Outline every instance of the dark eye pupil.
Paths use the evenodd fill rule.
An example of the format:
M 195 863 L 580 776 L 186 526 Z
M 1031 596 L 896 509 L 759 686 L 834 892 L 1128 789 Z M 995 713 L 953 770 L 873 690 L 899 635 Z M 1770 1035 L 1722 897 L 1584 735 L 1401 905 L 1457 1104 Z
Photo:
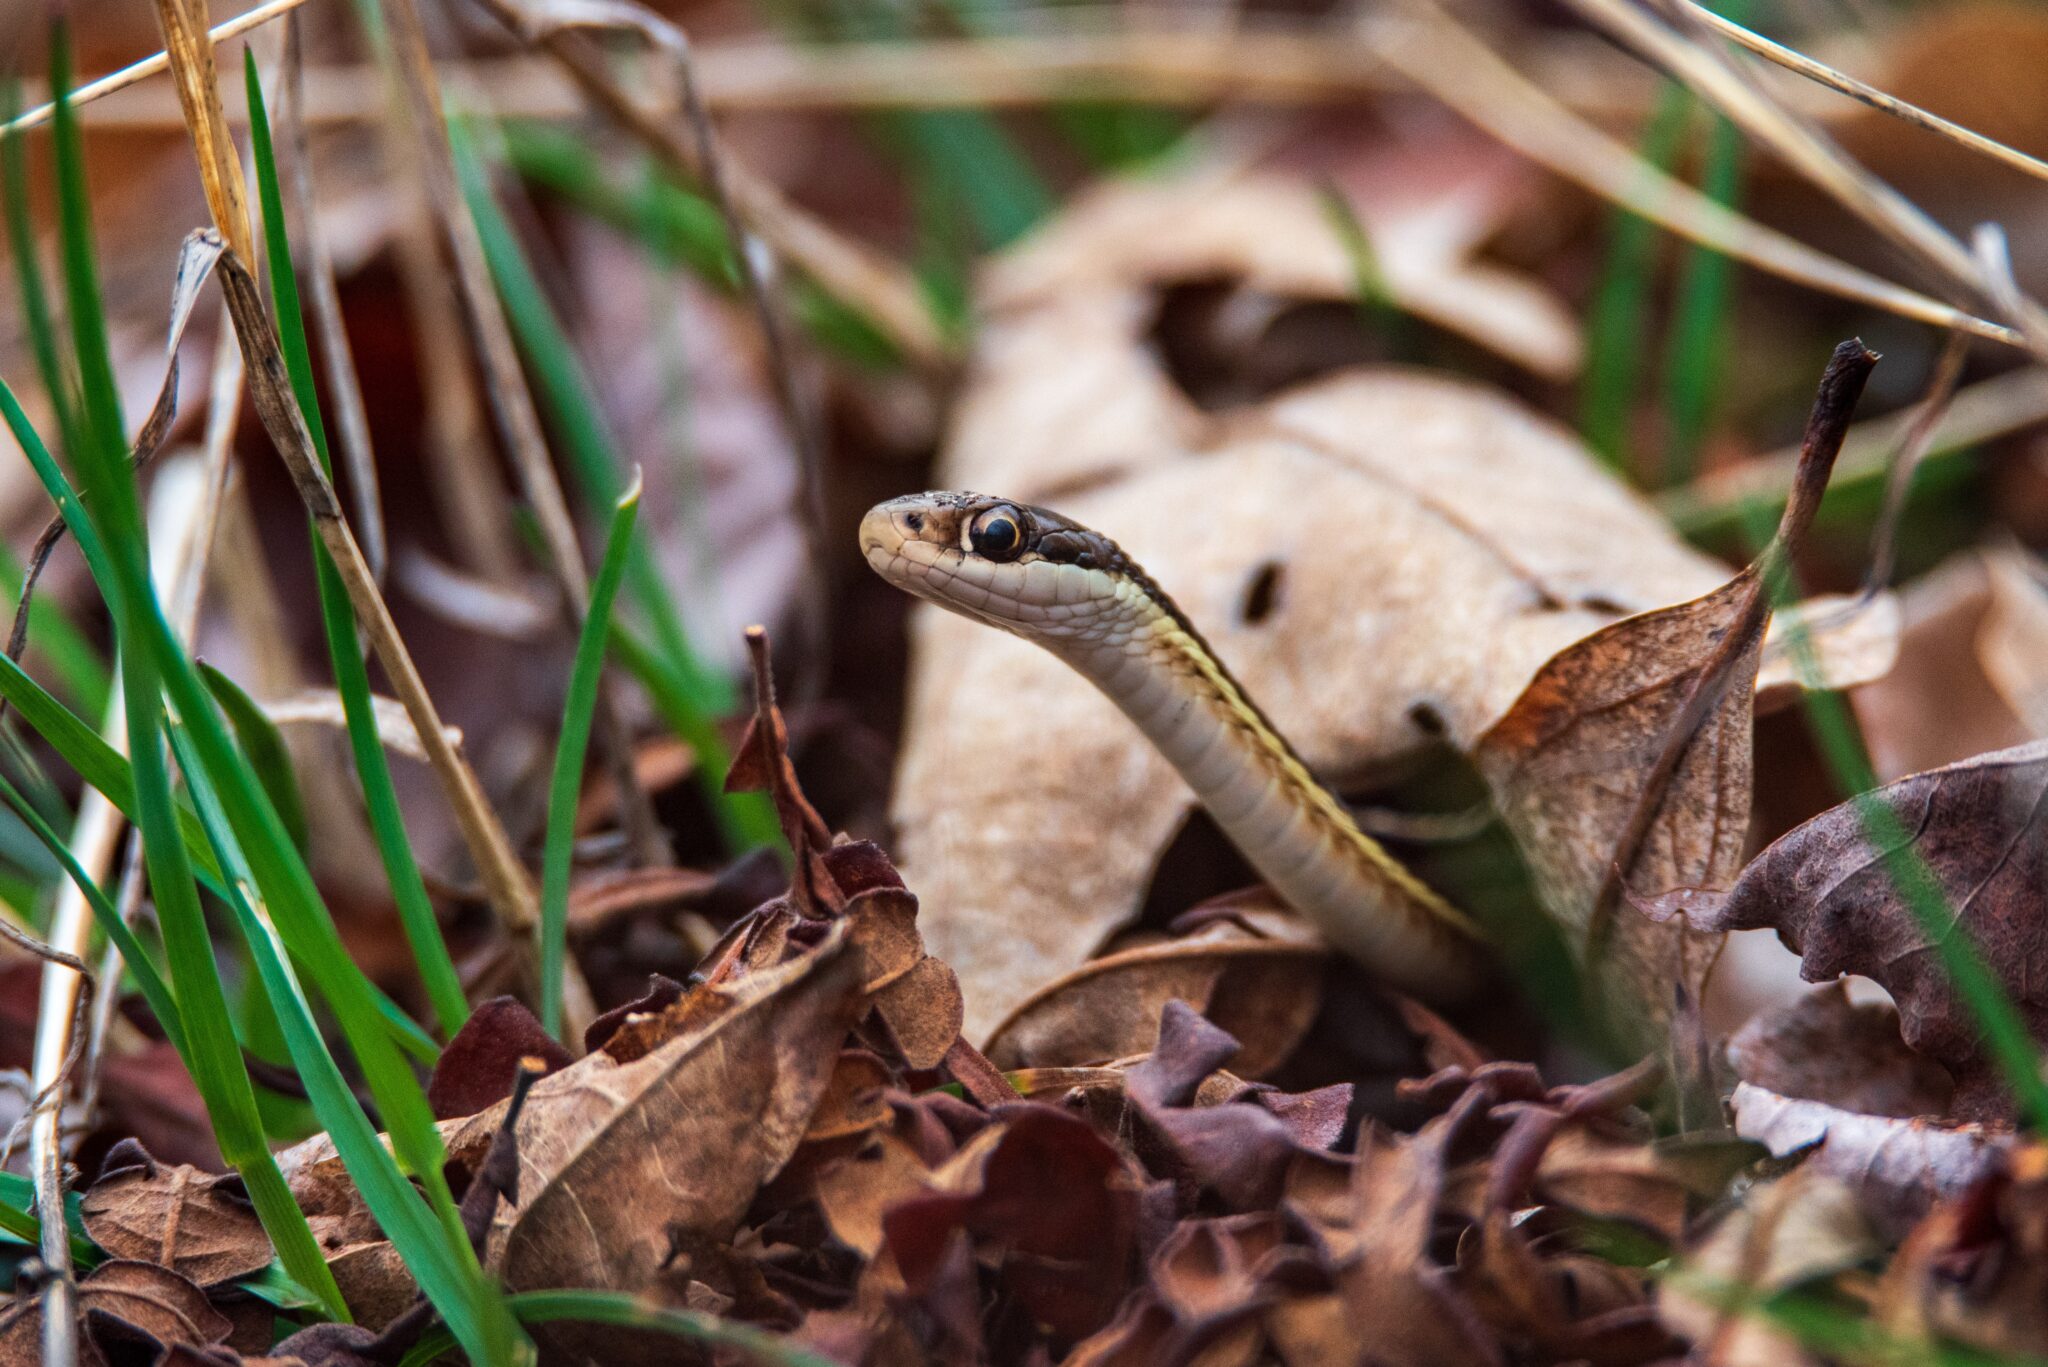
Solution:
M 977 545 L 984 553 L 995 554 L 1005 553 L 1013 547 L 1017 536 L 1017 529 L 1014 523 L 1004 518 L 996 518 L 985 524 L 977 538 Z

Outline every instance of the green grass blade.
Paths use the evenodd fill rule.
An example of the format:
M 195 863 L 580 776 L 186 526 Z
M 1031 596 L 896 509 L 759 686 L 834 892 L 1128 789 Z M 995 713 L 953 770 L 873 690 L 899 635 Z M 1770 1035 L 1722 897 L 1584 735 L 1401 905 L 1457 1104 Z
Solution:
M 646 249 L 666 260 L 683 264 L 706 281 L 729 293 L 738 292 L 739 282 L 721 217 L 710 203 L 657 174 L 637 175 L 629 187 L 620 187 L 605 171 L 607 156 L 588 140 L 564 131 L 511 122 L 501 128 L 508 162 L 521 177 L 558 195 L 580 209 L 636 237 Z M 792 313 L 815 341 L 841 359 L 870 371 L 898 368 L 903 358 L 885 333 L 856 309 L 824 291 L 806 277 L 798 276 L 789 282 Z
M 1612 467 L 1627 468 L 1630 444 L 1629 419 L 1640 384 L 1646 325 L 1659 236 L 1654 224 L 1626 210 L 1616 209 L 1613 216 L 1607 256 L 1587 321 L 1586 361 L 1581 382 L 1581 430 L 1589 445 Z M 1638 150 L 1646 163 L 1661 170 L 1669 168 L 1676 156 L 1694 105 L 1689 91 L 1674 83 L 1667 83 Z
M 831 1360 L 796 1346 L 781 1337 L 748 1324 L 723 1320 L 708 1314 L 658 1307 L 624 1293 L 589 1289 L 559 1289 L 518 1293 L 507 1298 L 522 1324 L 561 1322 L 605 1324 L 666 1334 L 718 1352 L 717 1356 L 733 1355 L 737 1360 L 772 1367 L 832 1367 Z M 437 1330 L 417 1343 L 400 1362 L 400 1367 L 428 1367 L 455 1345 L 446 1334 Z
M 358 643 L 354 613 L 332 559 L 315 536 L 312 546 L 323 626 L 371 830 L 425 990 L 442 1030 L 451 1037 L 468 1018 L 468 1005 L 410 843 L 373 709 L 368 673 Z M 266 109 L 253 54 L 245 51 L 245 73 L 253 152 L 263 212 L 275 320 L 291 383 L 324 469 L 332 469 L 297 288 Z
M 539 395 L 562 445 L 584 501 L 593 507 L 614 504 L 619 497 L 621 464 L 575 350 L 555 316 L 511 228 L 491 195 L 464 127 L 450 123 L 458 167 L 495 282 L 522 351 L 535 376 Z M 652 648 L 634 671 L 651 693 L 658 691 L 657 709 L 696 754 L 699 785 L 729 846 L 739 851 L 779 842 L 779 827 L 763 794 L 726 794 L 722 781 L 729 759 L 713 718 L 735 705 L 732 684 L 700 660 L 651 555 L 637 542 L 629 548 L 626 573 L 635 604 L 655 634 Z
M 212 786 L 209 766 L 197 753 L 190 733 L 181 731 L 172 737 L 200 814 L 222 864 L 233 872 L 228 901 L 274 1009 L 287 1047 L 312 1106 L 371 1213 L 426 1294 L 476 1361 L 504 1361 L 513 1341 L 503 1335 L 489 1304 L 496 1300 L 459 1235 L 454 1242 L 422 1193 L 415 1189 L 364 1113 L 321 1035 L 310 1004 L 275 928 L 259 913 L 243 890 L 257 881 L 231 831 L 220 794 Z
M 201 675 L 224 712 L 248 760 L 277 810 L 295 845 L 302 851 L 307 850 L 309 837 L 307 820 L 293 763 L 281 732 L 253 699 L 238 684 L 212 666 L 202 662 L 198 665 Z
M 37 1213 L 32 1179 L 19 1174 L 0 1172 L 0 1231 L 34 1247 L 39 1245 L 41 1224 Z M 73 1263 L 80 1268 L 91 1268 L 104 1260 L 104 1254 L 85 1233 L 81 1213 L 81 1194 L 74 1190 L 65 1194 L 66 1217 Z
M 592 388 L 567 334 L 551 308 L 515 233 L 491 194 L 466 128 L 458 120 L 450 127 L 466 199 L 479 230 L 494 283 L 506 307 L 519 347 L 534 373 L 541 400 L 558 435 L 581 498 L 592 508 L 616 504 L 625 480 L 615 445 L 603 422 Z M 730 681 L 699 659 L 650 554 L 636 543 L 627 565 L 634 601 L 652 625 L 693 705 L 712 714 L 732 709 L 738 697 Z
M 567 907 L 577 802 L 605 655 L 612 609 L 628 559 L 641 491 L 638 476 L 615 506 L 599 571 L 592 585 L 589 609 L 577 644 L 550 784 L 540 909 L 540 1013 L 543 1026 L 550 1035 L 560 1035 L 566 950 Z
M 29 184 L 23 132 L 11 128 L 0 135 L 0 197 L 4 197 L 7 234 L 15 264 L 25 324 L 33 355 L 58 422 L 58 428 L 67 449 L 74 449 L 80 438 L 75 398 L 61 355 L 55 323 L 43 278 L 30 211 Z M 10 82 L 8 92 L 9 125 L 18 107 L 19 86 Z
M 0 800 L 4 800 L 41 840 L 85 898 L 99 926 L 120 951 L 127 971 L 131 973 L 174 1048 L 191 1068 L 182 1011 L 154 959 L 87 871 L 77 861 L 69 846 L 9 780 L 0 775 Z
M 47 660 L 60 684 L 76 706 L 90 714 L 103 716 L 111 696 L 111 678 L 101 653 L 56 601 L 41 592 L 30 602 L 30 647 Z M 21 563 L 9 549 L 0 546 L 0 612 L 9 604 L 18 602 L 26 573 Z
M 53 79 L 60 222 L 76 362 L 82 377 L 81 446 L 71 455 L 98 496 L 98 516 L 78 519 L 81 546 L 96 541 L 111 578 L 102 584 L 121 645 L 122 696 L 128 728 L 136 821 L 143 838 L 144 859 L 165 942 L 174 997 L 183 1019 L 189 1069 L 205 1103 L 222 1156 L 241 1174 L 256 1211 L 287 1269 L 320 1296 L 329 1313 L 344 1319 L 348 1311 L 303 1214 L 288 1190 L 269 1148 L 239 1046 L 182 832 L 162 746 L 163 709 L 157 640 L 151 639 L 149 617 L 162 617 L 150 578 L 146 532 L 113 378 L 94 260 L 82 151 L 69 98 L 68 35 L 61 20 L 53 30 Z

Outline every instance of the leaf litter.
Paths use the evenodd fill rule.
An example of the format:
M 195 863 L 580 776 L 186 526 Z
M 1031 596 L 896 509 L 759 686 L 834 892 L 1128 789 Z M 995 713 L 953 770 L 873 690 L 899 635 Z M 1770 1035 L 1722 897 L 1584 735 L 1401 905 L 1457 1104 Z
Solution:
M 1937 961 L 1943 935 L 1968 938 L 2040 1043 L 2039 849 L 2047 618 L 2032 552 L 2003 543 L 1851 609 L 1824 593 L 1772 617 L 1778 573 L 1830 553 L 1813 514 L 1868 356 L 1839 351 L 1778 536 L 1732 580 L 1541 410 L 1596 346 L 1526 241 L 1542 185 L 1471 131 L 1393 118 L 1358 156 L 1312 173 L 1237 126 L 1182 166 L 1084 191 L 1023 247 L 988 261 L 973 295 L 979 321 L 935 479 L 1050 502 L 1116 534 L 1172 591 L 1323 776 L 1380 793 L 1454 769 L 1520 865 L 1520 915 L 1555 923 L 1594 1031 L 1569 1036 L 1516 993 L 1445 1017 L 1366 981 L 1263 889 L 1208 896 L 1244 873 L 1178 867 L 1205 836 L 1172 772 L 1054 660 L 966 622 L 918 612 L 890 830 L 874 765 L 838 774 L 818 756 L 889 752 L 801 681 L 790 718 L 775 698 L 765 632 L 746 635 L 755 691 L 726 789 L 768 794 L 791 861 L 636 865 L 615 840 L 621 791 L 585 792 L 568 938 L 608 1009 L 560 1042 L 513 996 L 482 1001 L 439 1055 L 429 1087 L 466 1238 L 511 1293 L 614 1295 L 699 1337 L 686 1360 L 798 1362 L 1821 1363 L 1841 1359 L 1807 1311 L 1868 1333 L 1866 1359 L 1953 1342 L 1994 1354 L 2048 1353 L 2048 1169 L 1973 1011 Z M 75 1205 L 82 1361 L 364 1367 L 433 1357 L 438 1318 L 324 1135 L 279 1156 L 357 1323 L 306 1326 L 240 1181 L 117 1142 Z M 1954 915 L 1935 929 L 1904 902 L 1861 806 L 1774 815 L 1755 717 L 1794 703 L 1815 675 L 1854 702 L 1887 783 L 1874 790 Z M 571 277 L 603 302 L 584 328 L 634 448 L 658 449 L 676 418 L 648 376 L 659 293 L 639 256 L 577 223 Z M 1304 380 L 1288 349 L 1351 306 L 1388 307 L 1488 355 L 1467 367 L 1348 366 Z M 1723 1031 L 1700 1015 L 1721 934 L 1774 932 L 1820 986 Z M 721 474 L 751 567 L 746 592 L 784 604 L 796 558 L 780 460 Z M 640 1324 L 534 1323 L 548 1360 L 677 1361 L 678 1343 Z M 0 1363 L 41 1360 L 45 1272 L 23 1259 L 20 1291 L 0 1314 Z M 1438 795 L 1377 817 L 1432 871 L 1429 830 L 1478 830 Z M 640 749 L 634 778 L 658 800 L 698 801 L 688 746 Z M 779 450 L 762 375 L 731 399 Z M 750 335 L 737 312 L 691 295 L 722 342 Z M 881 420 L 835 376 L 818 390 L 858 423 Z M 272 712 L 331 723 L 332 696 L 314 691 Z M 533 597 L 518 639 L 543 643 L 551 605 Z M 436 882 L 450 908 L 476 905 L 475 889 Z

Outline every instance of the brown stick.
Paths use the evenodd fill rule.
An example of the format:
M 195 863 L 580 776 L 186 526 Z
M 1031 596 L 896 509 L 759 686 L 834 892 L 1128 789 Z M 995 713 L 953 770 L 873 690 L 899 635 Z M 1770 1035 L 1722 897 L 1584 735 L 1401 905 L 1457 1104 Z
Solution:
M 469 765 L 451 740 L 398 632 L 361 551 L 344 518 L 335 491 L 320 468 L 303 417 L 292 398 L 283 360 L 253 277 L 231 250 L 222 255 L 218 273 L 244 356 L 250 390 L 258 415 L 292 478 L 317 533 L 335 565 L 371 647 L 412 720 L 446 794 L 490 900 L 504 925 L 521 938 L 530 939 L 539 921 L 536 892 Z

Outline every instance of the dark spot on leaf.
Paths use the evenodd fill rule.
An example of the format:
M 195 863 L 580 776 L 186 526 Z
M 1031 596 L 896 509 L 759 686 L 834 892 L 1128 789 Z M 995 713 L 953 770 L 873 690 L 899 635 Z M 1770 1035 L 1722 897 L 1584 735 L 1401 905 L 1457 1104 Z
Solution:
M 1261 564 L 1254 572 L 1247 586 L 1239 613 L 1241 621 L 1246 625 L 1258 625 L 1267 619 L 1277 607 L 1284 569 L 1280 562 L 1268 561 Z

